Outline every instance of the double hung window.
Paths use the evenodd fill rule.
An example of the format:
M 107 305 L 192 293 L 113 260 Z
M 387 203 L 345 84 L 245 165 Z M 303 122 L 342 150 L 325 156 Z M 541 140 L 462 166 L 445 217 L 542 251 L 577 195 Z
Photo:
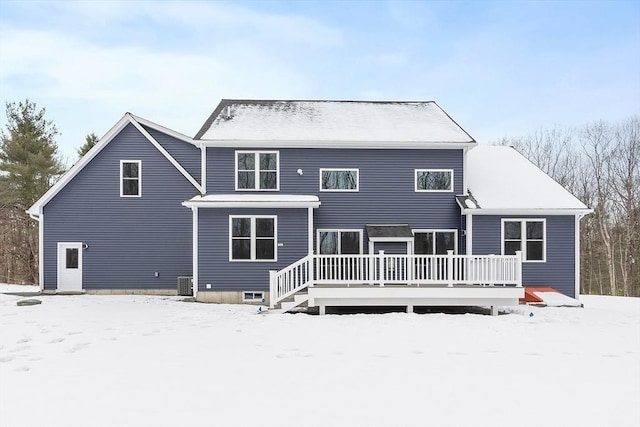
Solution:
M 277 261 L 277 220 L 276 216 L 230 216 L 230 261 Z
M 276 151 L 262 151 L 258 152 L 240 151 L 236 151 L 235 155 L 236 183 L 236 190 L 279 191 L 279 153 Z
M 544 262 L 546 259 L 545 235 L 546 237 L 546 223 L 544 219 L 502 219 L 502 254 L 507 255 L 512 255 L 521 250 L 523 261 L 534 262 Z
M 141 160 L 120 160 L 120 197 L 141 197 L 141 178 L 142 174 L 141 167 Z

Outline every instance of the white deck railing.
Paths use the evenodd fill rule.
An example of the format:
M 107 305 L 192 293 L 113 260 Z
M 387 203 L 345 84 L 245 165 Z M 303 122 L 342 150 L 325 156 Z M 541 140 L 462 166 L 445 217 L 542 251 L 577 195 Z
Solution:
M 503 285 L 522 286 L 522 265 L 520 251 L 513 255 L 454 255 L 452 251 L 445 255 L 431 255 L 385 254 L 381 252 L 376 254 L 338 255 L 309 255 L 282 270 L 270 272 L 270 303 L 272 307 L 280 301 L 308 286 L 321 285 L 343 286 L 356 285 L 375 285 L 379 286 L 404 284 L 417 286 L 424 285 L 438 285 L 451 287 L 455 285 Z

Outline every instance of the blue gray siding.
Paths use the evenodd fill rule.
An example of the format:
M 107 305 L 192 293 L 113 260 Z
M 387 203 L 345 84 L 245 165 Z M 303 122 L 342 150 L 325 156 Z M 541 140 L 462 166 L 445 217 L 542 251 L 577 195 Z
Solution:
M 528 286 L 539 286 L 552 287 L 570 296 L 575 298 L 575 216 L 549 216 L 545 217 L 537 216 L 517 216 L 517 218 L 546 218 L 546 263 L 523 263 L 523 285 Z M 501 254 L 501 219 L 509 216 L 478 216 L 473 216 L 473 253 L 477 255 L 488 254 Z
M 199 209 L 199 239 L 198 246 L 199 269 L 198 281 L 200 290 L 206 290 L 206 284 L 211 284 L 211 291 L 221 291 L 268 290 L 269 278 L 268 271 L 281 269 L 307 255 L 307 209 Z M 229 215 L 277 215 L 277 244 L 282 245 L 277 248 L 277 262 L 229 262 Z
M 163 289 L 176 289 L 176 276 L 192 276 L 192 215 L 190 209 L 181 206 L 181 202 L 195 195 L 197 191 L 150 142 L 145 139 L 132 125 L 128 125 L 44 207 L 44 284 L 46 289 L 56 289 L 57 242 L 85 242 L 89 247 L 83 251 L 83 288 L 88 289 L 148 288 Z M 121 160 L 142 160 L 142 198 L 120 198 L 119 193 L 119 169 Z M 160 273 L 158 278 L 154 277 L 155 272 Z
M 200 149 L 193 145 L 153 129 L 143 126 L 164 149 L 184 167 L 187 172 L 199 183 L 201 182 L 201 153 Z
M 431 229 L 461 229 L 462 218 L 454 196 L 463 192 L 463 150 L 309 149 L 280 149 L 280 194 L 318 195 L 322 204 L 314 213 L 314 228 L 339 228 L 362 229 L 364 253 L 368 248 L 368 237 L 364 229 L 366 223 L 408 223 L 412 228 Z M 206 262 L 209 256 L 211 266 L 201 266 L 200 290 L 204 290 L 209 276 L 214 283 L 220 278 L 225 289 L 254 289 L 266 290 L 268 286 L 268 270 L 278 269 L 307 255 L 306 209 L 286 210 L 286 215 L 297 217 L 279 222 L 279 241 L 286 240 L 283 255 L 276 264 L 228 263 L 228 215 L 239 213 L 218 209 L 200 209 L 200 262 Z M 231 148 L 209 148 L 207 150 L 207 193 L 225 194 L 240 193 L 235 191 L 235 150 Z M 359 168 L 359 192 L 352 193 L 319 192 L 319 168 Z M 415 193 L 414 188 L 414 169 L 454 169 L 454 191 L 450 193 Z M 298 168 L 304 170 L 301 177 L 297 172 Z M 248 214 L 259 210 L 248 210 Z M 294 246 L 296 251 L 288 252 Z

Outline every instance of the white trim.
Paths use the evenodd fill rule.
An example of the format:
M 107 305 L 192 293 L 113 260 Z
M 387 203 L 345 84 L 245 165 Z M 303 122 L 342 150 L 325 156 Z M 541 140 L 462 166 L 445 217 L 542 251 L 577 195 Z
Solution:
M 575 235 L 574 237 L 575 241 L 574 251 L 575 251 L 574 257 L 575 257 L 574 267 L 575 279 L 575 293 L 574 297 L 579 300 L 580 294 L 580 279 L 581 275 L 580 266 L 581 262 L 580 257 L 580 221 L 582 217 L 576 214 L 575 219 L 575 227 L 574 231 Z
M 463 150 L 463 177 L 462 175 L 463 183 L 463 190 L 462 194 L 467 195 L 469 194 L 467 186 L 467 154 L 469 150 L 469 147 L 465 147 Z
M 120 197 L 127 198 L 138 198 L 142 197 L 142 160 L 120 160 Z M 132 195 L 123 195 L 123 183 L 124 179 L 123 172 L 123 165 L 126 163 L 137 163 L 138 167 L 138 194 Z M 134 178 L 126 178 L 132 180 Z
M 242 301 L 245 302 L 262 302 L 265 300 L 264 291 L 242 291 Z M 253 294 L 254 298 L 250 299 L 246 299 L 245 296 L 246 293 L 250 293 Z M 262 296 L 260 298 L 256 299 L 254 295 L 259 294 Z
M 466 254 L 469 255 L 473 255 L 473 215 L 469 214 L 467 215 L 466 216 Z
M 157 148 L 160 152 L 188 181 L 201 193 L 203 193 L 202 187 L 170 154 L 166 151 L 164 147 L 153 138 L 139 123 L 134 120 L 130 121 L 142 135 Z
M 359 233 L 360 238 L 359 249 L 359 254 L 363 254 L 363 229 L 350 229 L 332 228 L 327 229 L 316 229 L 316 253 L 320 256 L 320 233 L 323 232 L 327 233 L 334 232 L 338 233 L 338 237 L 337 241 L 338 247 L 338 254 L 342 254 L 341 251 L 341 243 L 340 234 L 343 232 L 355 232 Z
M 234 158 L 235 186 L 235 191 L 249 191 L 272 192 L 280 191 L 280 155 L 279 151 L 249 150 L 235 150 Z M 266 189 L 258 188 L 260 185 L 260 154 L 276 154 L 276 189 Z M 255 184 L 254 188 L 238 188 L 238 154 L 254 154 L 254 179 Z M 250 170 L 246 170 L 247 173 Z
M 415 238 L 415 233 L 427 234 L 428 233 L 434 233 L 433 244 L 433 254 L 436 255 L 436 242 L 435 233 L 454 233 L 454 255 L 458 254 L 458 229 L 411 229 L 414 234 L 414 240 Z M 415 246 L 413 252 L 415 254 Z
M 195 146 L 198 144 L 192 138 L 188 136 L 153 122 L 143 118 L 135 115 L 131 113 L 128 113 L 135 121 L 143 125 L 154 129 L 160 132 L 164 133 L 177 139 Z
M 192 207 L 192 270 L 192 289 L 194 298 L 197 297 L 199 282 L 199 216 L 198 207 Z
M 140 119 L 145 125 L 164 133 L 169 133 L 179 139 L 194 141 L 189 138 L 184 136 L 179 138 L 174 131 L 168 132 L 168 129 L 140 118 L 127 112 L 81 159 L 77 162 L 39 199 L 28 209 L 29 214 L 38 215 L 41 208 L 45 205 L 60 191 L 92 160 L 129 124 L 136 124 L 136 120 Z M 158 147 L 157 143 L 153 145 Z M 190 180 L 192 184 L 195 182 Z
M 39 226 L 39 252 L 38 256 L 39 266 L 39 280 L 40 290 L 43 291 L 44 289 L 44 216 L 41 207 L 40 212 L 38 216 Z
M 229 257 L 229 262 L 242 262 L 265 263 L 273 263 L 278 261 L 278 226 L 277 215 L 229 215 L 228 243 Z M 237 218 L 249 218 L 251 222 L 250 237 L 249 236 L 250 244 L 250 259 L 232 259 L 232 244 L 233 240 L 232 233 L 232 221 Z M 256 235 L 256 218 L 269 218 L 274 220 L 274 234 L 273 238 L 274 242 L 274 259 L 256 259 L 256 242 L 258 239 Z
M 411 242 L 413 241 L 413 237 L 370 237 L 367 239 L 371 242 L 376 242 L 374 243 L 383 242 L 399 242 L 397 243 Z
M 203 145 L 199 145 L 199 146 L 201 153 L 201 183 L 202 193 L 200 194 L 206 194 L 207 190 L 207 161 L 206 146 Z
M 488 209 L 480 208 L 472 209 L 466 208 L 461 210 L 462 214 L 467 215 L 473 214 L 474 215 L 490 215 L 494 216 L 513 215 L 525 216 L 538 215 L 543 215 L 547 216 L 554 215 L 585 215 L 593 212 L 593 209 L 562 209 L 530 208 L 526 209 L 522 208 L 502 208 Z
M 522 253 L 522 263 L 526 263 L 537 264 L 546 263 L 547 249 L 546 219 L 546 218 L 501 218 L 500 249 L 501 255 L 504 255 L 504 222 L 521 222 L 521 234 L 520 238 L 521 244 L 520 252 Z M 526 222 L 543 222 L 543 260 L 527 260 L 526 237 Z M 536 239 L 531 241 L 540 241 Z
M 472 146 L 476 146 L 477 142 L 473 141 L 465 142 L 450 142 L 442 141 L 438 142 L 416 141 L 379 141 L 319 140 L 227 140 L 200 139 L 206 146 L 213 147 L 240 148 L 345 148 L 368 149 L 463 149 Z
M 314 234 L 313 232 L 314 228 L 314 220 L 313 213 L 314 215 L 313 208 L 309 206 L 308 211 L 308 237 L 307 235 L 308 241 L 308 254 L 311 255 L 313 254 L 313 248 L 314 244 L 313 240 Z
M 319 168 L 319 191 L 322 192 L 359 192 L 359 179 L 360 177 L 359 168 Z M 343 171 L 347 172 L 356 171 L 356 189 L 323 189 L 322 186 L 323 180 L 322 175 L 324 171 L 332 172 L 336 172 Z
M 293 195 L 271 194 L 213 194 L 204 196 L 196 196 L 189 200 L 182 202 L 182 205 L 188 207 L 196 206 L 206 208 L 305 208 L 317 208 L 321 204 L 317 196 Z
M 414 169 L 414 191 L 420 193 L 450 193 L 454 191 L 454 169 Z M 418 189 L 418 172 L 449 172 L 451 175 L 451 188 L 447 190 L 436 190 L 422 189 Z

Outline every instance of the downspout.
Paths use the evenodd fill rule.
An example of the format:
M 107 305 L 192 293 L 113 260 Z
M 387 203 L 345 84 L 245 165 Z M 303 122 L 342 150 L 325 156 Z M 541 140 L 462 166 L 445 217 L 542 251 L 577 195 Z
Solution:
M 469 255 L 473 255 L 473 215 L 467 212 L 466 217 L 466 254 Z
M 199 143 L 199 147 L 201 151 L 201 184 L 202 194 L 206 196 L 207 190 L 207 164 L 206 151 L 206 147 L 203 143 Z
M 574 253 L 575 259 L 574 263 L 575 273 L 575 299 L 579 301 L 580 293 L 580 221 L 586 214 L 583 213 L 575 215 L 575 237 L 574 235 L 575 243 L 575 255 Z
M 194 299 L 197 298 L 198 286 L 198 268 L 199 270 L 198 261 L 198 227 L 199 223 L 198 214 L 198 207 L 192 205 L 192 221 L 193 223 L 192 230 L 192 287 L 193 295 Z

